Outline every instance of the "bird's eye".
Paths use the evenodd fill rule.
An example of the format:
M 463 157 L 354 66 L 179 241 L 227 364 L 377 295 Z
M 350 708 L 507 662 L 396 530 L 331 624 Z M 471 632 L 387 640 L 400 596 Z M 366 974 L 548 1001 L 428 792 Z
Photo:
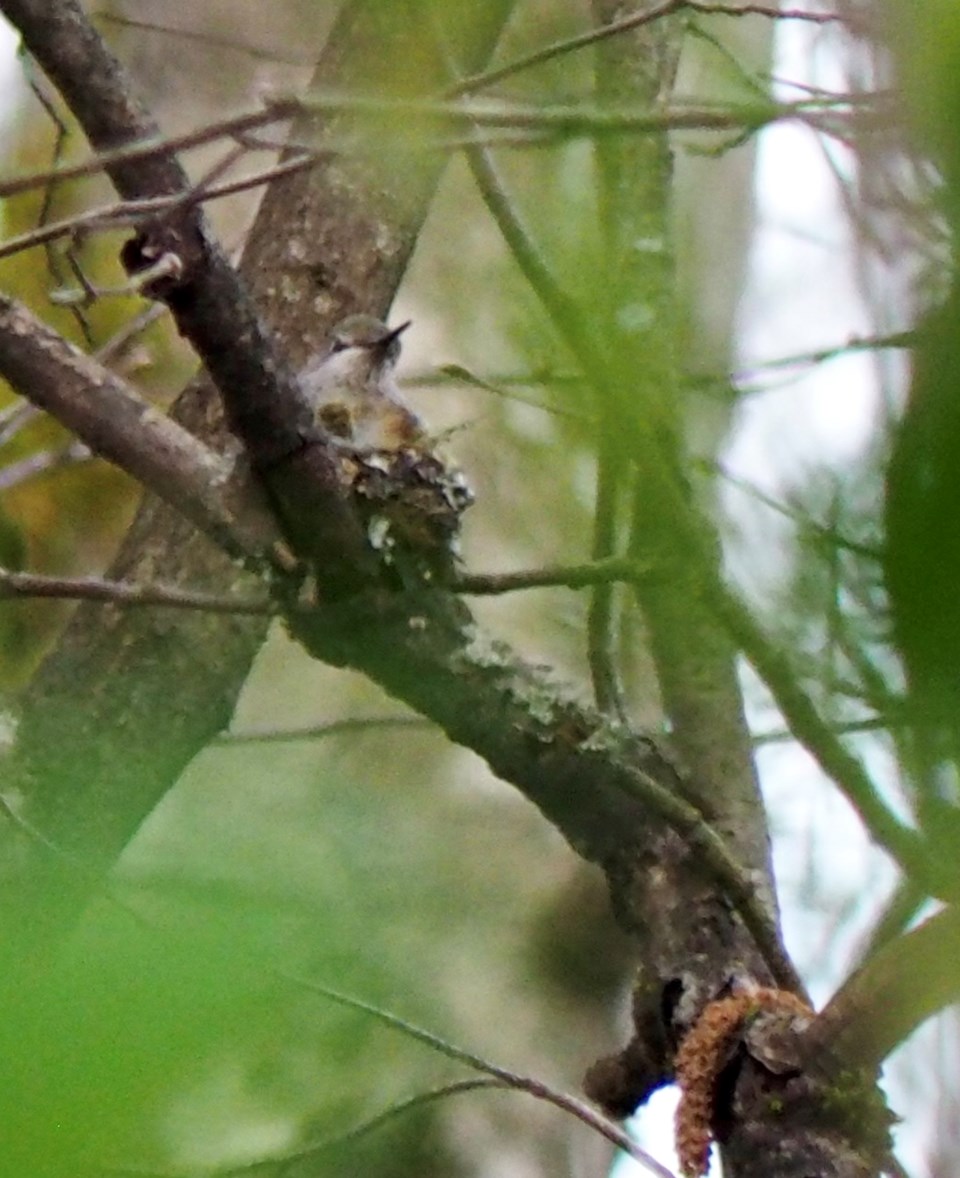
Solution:
M 330 348 L 331 354 L 339 352 L 346 349 L 347 345 L 347 342 L 341 338 L 335 338 L 332 343 Z

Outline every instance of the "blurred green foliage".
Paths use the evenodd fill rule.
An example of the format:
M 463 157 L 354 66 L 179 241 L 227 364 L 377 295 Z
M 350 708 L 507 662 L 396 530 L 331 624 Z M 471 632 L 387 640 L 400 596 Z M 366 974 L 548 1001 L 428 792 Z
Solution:
M 906 20 L 891 7 L 887 15 L 898 34 L 895 41 L 905 87 L 922 145 L 928 147 L 941 174 L 938 198 L 949 229 L 953 256 L 942 260 L 944 275 L 937 285 L 950 291 L 941 305 L 931 310 L 921 328 L 908 404 L 895 432 L 886 479 L 886 579 L 892 605 L 895 637 L 908 673 L 912 719 L 917 729 L 915 760 L 921 818 L 946 855 L 954 857 L 960 836 L 960 794 L 936 767 L 946 760 L 960 766 L 960 533 L 956 524 L 960 501 L 960 289 L 957 282 L 955 254 L 960 216 L 960 14 L 954 5 L 937 0 L 923 0 Z

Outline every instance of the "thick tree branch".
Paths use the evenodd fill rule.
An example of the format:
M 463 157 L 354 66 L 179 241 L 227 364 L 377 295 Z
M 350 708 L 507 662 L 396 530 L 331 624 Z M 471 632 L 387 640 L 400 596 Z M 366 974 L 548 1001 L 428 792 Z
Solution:
M 214 451 L 133 391 L 118 377 L 64 339 L 15 300 L 0 294 L 0 373 L 34 405 L 51 414 L 80 438 L 93 453 L 114 463 L 166 501 L 235 557 L 264 555 L 281 541 L 275 520 L 243 465 Z
M 681 782 L 670 762 L 648 740 L 625 745 L 595 717 L 576 708 L 500 648 L 485 647 L 464 610 L 439 597 L 425 645 L 407 616 L 422 609 L 419 600 L 403 603 L 402 620 L 397 626 L 398 597 L 385 600 L 373 598 L 374 613 L 332 612 L 337 639 L 331 648 L 328 617 L 294 612 L 291 624 L 317 656 L 340 662 L 346 633 L 353 629 L 363 639 L 349 644 L 349 664 L 360 667 L 443 726 L 454 739 L 475 749 L 497 770 L 509 765 L 507 779 L 529 795 L 581 853 L 611 869 L 615 857 L 636 853 L 647 835 L 628 834 L 623 812 L 640 806 L 630 825 L 657 828 L 658 818 L 678 833 L 739 911 L 780 984 L 799 985 L 750 878 L 695 808 L 683 800 Z M 194 514 L 214 514 L 234 545 L 235 522 L 210 493 L 224 475 L 212 453 L 179 427 L 158 414 L 97 365 L 15 305 L 8 304 L 8 323 L 0 316 L 0 368 L 36 395 L 39 388 L 55 390 L 36 399 L 110 456 L 130 460 L 132 473 L 160 483 L 167 496 Z M 129 586 L 124 594 L 111 593 L 114 603 L 218 607 L 211 599 L 172 592 L 155 593 Z M 550 774 L 544 775 L 540 756 L 530 762 L 530 740 L 554 741 L 565 731 L 573 732 L 571 749 L 559 743 Z M 408 674 L 415 663 L 435 684 L 445 679 L 445 690 L 424 692 Z M 111 598 L 102 583 L 86 583 L 83 595 L 100 602 Z M 573 806 L 567 792 L 572 775 L 580 778 L 585 791 Z M 593 740 L 600 755 L 583 762 L 579 745 Z M 553 723 L 543 726 L 543 706 L 550 698 L 556 711 Z M 480 730 L 461 719 L 460 712 L 486 717 Z M 60 596 L 79 587 L 59 583 L 42 587 Z M 39 588 L 7 577 L 8 590 Z M 641 749 L 653 772 L 631 763 Z M 232 612 L 264 612 L 243 601 Z M 390 664 L 405 651 L 400 678 Z M 609 792 L 602 779 L 611 772 Z
M 639 934 L 654 916 L 642 903 L 637 877 L 643 863 L 663 863 L 680 855 L 689 880 L 711 880 L 711 894 L 734 904 L 772 975 L 786 988 L 803 988 L 780 944 L 778 933 L 754 871 L 743 866 L 689 798 L 696 791 L 657 742 L 614 725 L 563 696 L 555 684 L 480 633 L 462 604 L 442 593 L 412 596 L 376 593 L 311 614 L 290 617 L 290 628 L 308 650 L 325 661 L 361 670 L 391 693 L 440 725 L 453 741 L 475 750 L 502 779 L 514 785 L 536 804 L 582 856 L 605 867 L 612 884 L 613 898 L 629 929 Z

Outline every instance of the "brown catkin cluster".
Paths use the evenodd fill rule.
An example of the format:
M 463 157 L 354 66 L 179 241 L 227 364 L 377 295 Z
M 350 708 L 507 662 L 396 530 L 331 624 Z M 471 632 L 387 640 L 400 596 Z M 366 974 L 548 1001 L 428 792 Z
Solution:
M 684 1178 L 697 1178 L 706 1173 L 708 1167 L 715 1088 L 718 1075 L 729 1057 L 728 1053 L 746 1020 L 761 1010 L 781 1011 L 789 1014 L 810 1015 L 812 1011 L 802 1000 L 788 991 L 764 987 L 759 987 L 708 1003 L 697 1021 L 682 1041 L 675 1059 L 676 1080 L 682 1092 L 676 1116 L 676 1148 Z

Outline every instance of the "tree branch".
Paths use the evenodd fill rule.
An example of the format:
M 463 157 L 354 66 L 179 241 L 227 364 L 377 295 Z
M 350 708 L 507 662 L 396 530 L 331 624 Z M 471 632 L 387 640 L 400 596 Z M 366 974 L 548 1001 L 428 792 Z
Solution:
M 235 557 L 264 555 L 281 540 L 272 515 L 243 468 L 216 453 L 141 398 L 119 378 L 65 340 L 15 300 L 0 294 L 0 373 L 36 406 L 50 413 L 74 433 L 96 454 L 114 463 L 164 499 Z
M 208 611 L 213 613 L 255 615 L 276 615 L 279 611 L 276 604 L 266 599 L 226 597 L 199 591 L 188 591 L 172 586 L 112 582 L 97 578 L 64 578 L 0 569 L 0 600 L 49 599 L 55 600 L 92 601 L 123 607 L 159 607 Z
M 486 87 L 563 55 L 594 45 L 609 38 L 633 31 L 683 11 L 689 11 L 704 15 L 724 15 L 738 17 L 749 15 L 760 15 L 772 19 L 808 21 L 820 24 L 846 22 L 849 18 L 837 13 L 821 13 L 807 10 L 787 9 L 761 4 L 728 4 L 701 2 L 694 0 L 663 0 L 665 1 L 573 37 L 562 39 L 504 65 L 463 79 L 447 88 L 444 96 L 450 98 L 459 97 Z
M 839 989 L 804 1036 L 803 1050 L 808 1058 L 835 1067 L 837 1062 L 874 1069 L 927 1018 L 960 999 L 960 974 L 956 968 L 960 955 L 960 908 L 952 904 L 922 924 L 886 943 Z
M 450 585 L 455 592 L 470 595 L 495 595 L 534 588 L 557 587 L 580 588 L 601 583 L 620 581 L 634 582 L 655 574 L 632 557 L 613 557 L 571 566 L 550 566 L 540 569 L 502 573 L 483 574 L 466 572 L 459 574 Z
M 99 208 L 87 210 L 55 222 L 45 224 L 0 243 L 0 259 L 27 249 L 82 232 L 88 234 L 96 230 L 116 229 L 125 226 L 135 226 L 161 213 L 167 213 L 189 204 L 201 204 L 249 190 L 316 165 L 318 158 L 314 152 L 260 170 L 248 176 L 218 184 L 204 183 L 192 186 L 188 192 L 139 200 L 121 201 Z
M 856 756 L 847 749 L 823 721 L 782 652 L 765 636 L 744 605 L 732 593 L 721 591 L 715 597 L 717 610 L 730 632 L 769 690 L 794 736 L 811 754 L 856 810 L 872 838 L 896 860 L 910 876 L 928 886 L 937 894 L 945 889 L 947 895 L 956 888 L 955 882 L 931 878 L 931 864 L 919 835 L 901 822 L 883 802 L 875 785 Z

